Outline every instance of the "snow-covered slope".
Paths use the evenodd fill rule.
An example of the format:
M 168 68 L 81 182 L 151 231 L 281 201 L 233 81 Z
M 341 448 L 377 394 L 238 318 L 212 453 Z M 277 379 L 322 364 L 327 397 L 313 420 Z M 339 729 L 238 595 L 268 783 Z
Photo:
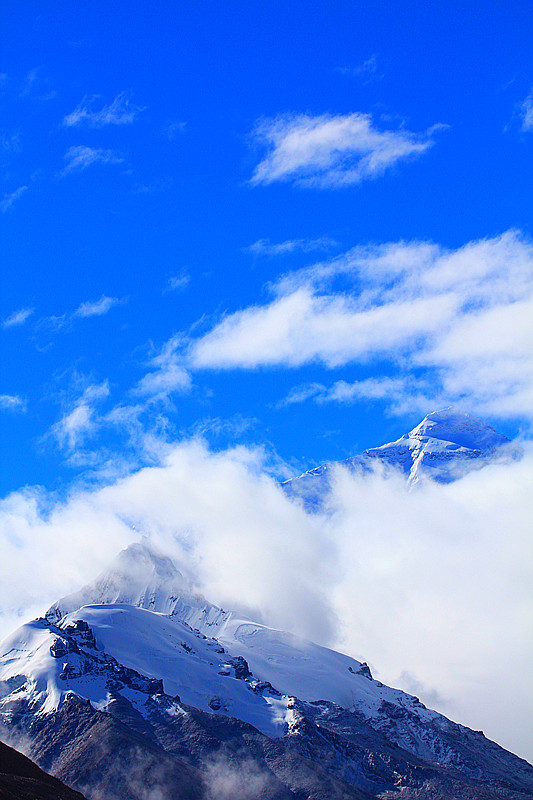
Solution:
M 404 475 L 410 485 L 429 479 L 441 483 L 448 483 L 463 476 L 473 469 L 479 469 L 492 463 L 506 463 L 520 457 L 522 452 L 520 448 L 477 417 L 450 407 L 433 412 L 425 417 L 419 425 L 396 441 L 365 450 L 362 454 L 342 461 L 324 464 L 301 475 L 283 482 L 282 486 L 289 496 L 302 498 L 310 509 L 320 508 L 330 486 L 330 476 L 336 468 L 343 467 L 355 472 L 367 472 L 381 465 L 386 471 L 395 470 Z
M 168 744 L 173 753 L 188 753 L 198 747 L 198 724 L 202 725 L 202 753 L 216 747 L 213 730 L 221 743 L 239 727 L 250 748 L 257 733 L 280 745 L 276 763 L 287 781 L 293 751 L 308 759 L 325 761 L 313 770 L 333 769 L 352 789 L 342 797 L 360 798 L 359 788 L 412 785 L 414 767 L 422 776 L 442 769 L 458 771 L 459 781 L 505 781 L 512 775 L 517 787 L 533 788 L 533 768 L 482 737 L 430 710 L 412 696 L 374 681 L 365 663 L 218 608 L 192 593 L 173 563 L 143 544 L 130 546 L 96 582 L 53 605 L 46 616 L 22 626 L 0 645 L 0 720 L 10 729 L 19 729 L 34 742 L 37 754 L 43 741 L 52 760 L 44 767 L 59 763 L 48 743 L 58 719 L 67 719 L 74 750 L 87 747 L 88 726 L 102 724 L 107 731 L 111 723 L 90 716 L 87 705 L 107 720 L 112 717 L 128 728 L 127 738 L 143 736 L 149 751 L 155 741 Z M 80 761 L 70 759 L 56 773 L 63 777 L 81 774 Z M 319 797 L 333 796 L 323 775 Z M 377 773 L 367 773 L 366 762 L 381 765 Z M 272 797 L 293 796 L 274 792 Z M 180 741 L 187 736 L 187 749 Z
M 219 639 L 209 638 L 175 618 L 131 606 L 114 604 L 85 606 L 67 615 L 56 625 L 41 619 L 24 625 L 1 645 L 0 684 L 3 688 L 0 710 L 8 709 L 12 700 L 25 698 L 37 714 L 56 711 L 70 692 L 90 700 L 95 708 L 104 709 L 110 701 L 109 682 L 118 672 L 110 656 L 120 665 L 154 681 L 148 688 L 155 692 L 157 682 L 162 680 L 161 691 L 197 708 L 242 719 L 271 737 L 284 736 L 290 724 L 289 698 L 295 696 L 302 700 L 327 700 L 371 718 L 385 701 L 415 711 L 425 720 L 434 720 L 438 715 L 422 706 L 416 698 L 385 686 L 371 678 L 368 667 L 344 655 L 261 625 L 231 618 L 219 632 Z M 142 713 L 146 697 L 146 682 L 138 678 L 128 687 L 128 697 Z M 179 713 L 179 703 L 168 712 Z
M 79 592 L 57 601 L 43 619 L 27 624 L 1 645 L 0 680 L 6 685 L 20 674 L 28 676 L 28 698 L 44 711 L 57 708 L 70 690 L 93 701 L 99 709 L 106 705 L 106 675 L 83 666 L 79 659 L 102 651 L 116 659 L 119 663 L 146 676 L 163 680 L 164 691 L 198 708 L 225 713 L 247 721 L 269 736 L 281 736 L 288 730 L 287 701 L 293 696 L 306 701 L 327 700 L 370 717 L 386 702 L 414 709 L 429 721 L 439 715 L 424 708 L 417 699 L 373 680 L 366 664 L 283 631 L 276 630 L 228 612 L 191 593 L 174 565 L 144 544 L 135 544 L 123 551 L 106 572 Z M 94 638 L 80 656 L 69 647 L 64 632 L 76 633 L 72 627 L 77 619 L 89 624 Z M 56 658 L 50 650 L 56 640 L 62 656 Z M 77 634 L 78 645 L 86 640 Z

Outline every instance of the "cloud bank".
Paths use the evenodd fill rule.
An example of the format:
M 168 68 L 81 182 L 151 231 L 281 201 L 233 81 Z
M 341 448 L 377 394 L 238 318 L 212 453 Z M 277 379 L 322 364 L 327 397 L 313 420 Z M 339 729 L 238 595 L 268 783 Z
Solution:
M 413 691 L 451 717 L 478 729 L 520 754 L 531 757 L 533 681 L 533 655 L 528 634 L 532 621 L 530 523 L 533 512 L 533 457 L 529 450 L 522 462 L 488 467 L 447 486 L 427 485 L 408 493 L 403 479 L 372 474 L 360 479 L 338 470 L 326 514 L 312 514 L 287 499 L 270 475 L 264 452 L 241 447 L 214 453 L 197 439 L 169 448 L 156 467 L 144 468 L 92 490 L 74 490 L 63 502 L 34 488 L 12 494 L 0 504 L 2 560 L 0 567 L 0 602 L 4 635 L 18 619 L 41 613 L 55 600 L 93 578 L 120 549 L 139 537 L 139 531 L 180 562 L 180 567 L 208 598 L 224 607 L 245 609 L 250 615 L 368 661 L 378 679 Z

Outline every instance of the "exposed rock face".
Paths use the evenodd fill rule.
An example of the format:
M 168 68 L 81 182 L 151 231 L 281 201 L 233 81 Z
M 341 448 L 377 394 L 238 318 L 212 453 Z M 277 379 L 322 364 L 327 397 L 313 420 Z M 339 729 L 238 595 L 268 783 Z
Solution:
M 235 636 L 231 650 L 174 618 L 131 606 L 97 606 L 83 608 L 55 624 L 43 618 L 24 626 L 1 646 L 0 669 L 2 692 L 0 716 L 13 735 L 23 735 L 33 758 L 45 769 L 92 800 L 279 800 L 283 798 L 323 800 L 368 800 L 372 798 L 433 798 L 533 800 L 533 767 L 477 733 L 429 710 L 413 697 L 375 681 L 366 665 L 269 628 L 263 641 L 260 626 L 241 622 L 235 625 L 277 656 L 272 674 L 261 664 L 267 652 L 245 658 L 233 649 L 243 640 Z M 302 694 L 321 693 L 305 675 L 299 676 L 303 668 L 315 673 L 325 695 L 335 690 L 344 669 L 353 693 L 349 708 L 327 699 L 315 700 L 289 695 L 284 683 L 299 679 Z M 195 676 L 200 685 L 181 689 L 203 699 L 205 711 L 187 703 L 166 687 L 181 680 L 173 671 Z M 49 643 L 60 640 L 64 656 L 53 656 Z M 277 673 L 279 689 L 263 678 Z M 166 671 L 164 680 L 154 675 L 156 664 Z M 146 674 L 131 665 L 140 661 L 150 670 Z M 333 671 L 337 677 L 332 685 L 325 678 Z M 137 643 L 139 652 L 126 649 L 131 642 Z M 121 641 L 127 629 L 132 638 Z M 256 720 L 255 726 L 238 715 Z M 108 646 L 126 662 L 121 663 Z
M 45 772 L 29 759 L 14 749 L 0 742 L 0 800 L 86 800 L 81 794 L 64 785 L 61 781 Z

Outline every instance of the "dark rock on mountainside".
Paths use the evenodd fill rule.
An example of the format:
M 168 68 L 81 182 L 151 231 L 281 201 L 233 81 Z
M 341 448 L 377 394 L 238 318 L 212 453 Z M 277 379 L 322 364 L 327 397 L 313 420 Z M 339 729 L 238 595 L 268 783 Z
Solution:
M 167 714 L 173 699 L 161 694 L 151 696 L 143 716 L 122 693 L 114 693 L 105 712 L 96 710 L 87 702 L 71 694 L 54 714 L 32 715 L 23 702 L 12 710 L 12 729 L 24 734 L 31 743 L 31 753 L 42 766 L 93 800 L 191 800 L 369 800 L 373 798 L 455 798 L 463 800 L 533 800 L 533 767 L 476 733 L 450 722 L 450 730 L 443 734 L 444 764 L 427 756 L 417 755 L 396 743 L 404 737 L 407 722 L 396 719 L 395 709 L 383 709 L 380 726 L 370 726 L 367 720 L 332 703 L 292 701 L 293 722 L 286 736 L 273 740 L 243 721 L 220 714 L 210 713 L 182 704 L 178 714 Z M 424 741 L 432 741 L 432 731 L 417 729 L 419 751 L 424 751 Z
M 0 800 L 85 800 L 82 794 L 67 787 L 61 781 L 45 772 L 29 759 L 14 749 L 0 742 Z

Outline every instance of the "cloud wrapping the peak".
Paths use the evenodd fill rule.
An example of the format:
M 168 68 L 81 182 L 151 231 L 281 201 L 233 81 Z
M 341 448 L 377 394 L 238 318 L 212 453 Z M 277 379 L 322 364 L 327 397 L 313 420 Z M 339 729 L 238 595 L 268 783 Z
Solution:
M 0 541 L 4 557 L 0 562 L 0 622 L 6 634 L 18 613 L 27 618 L 40 614 L 57 599 L 93 579 L 119 549 L 142 536 L 178 561 L 178 567 L 210 601 L 340 650 L 369 663 L 376 678 L 411 691 L 417 685 L 422 701 L 434 703 L 447 715 L 484 733 L 527 757 L 533 740 L 531 696 L 533 671 L 528 635 L 532 623 L 528 588 L 533 567 L 530 533 L 533 510 L 532 455 L 528 448 L 523 461 L 487 467 L 444 487 L 427 483 L 408 493 L 404 478 L 371 473 L 362 478 L 340 468 L 333 471 L 328 513 L 312 514 L 286 497 L 272 476 L 264 451 L 239 447 L 213 453 L 202 441 L 190 440 L 169 448 L 158 463 L 88 490 L 74 489 L 64 501 L 29 488 L 0 501 Z M 89 406 L 106 389 L 90 386 L 83 401 Z
M 435 143 L 431 137 L 436 127 L 420 135 L 403 129 L 378 130 L 369 114 L 353 113 L 345 115 L 325 114 L 313 117 L 305 114 L 280 116 L 259 121 L 252 133 L 253 138 L 267 149 L 266 157 L 256 166 L 250 182 L 254 185 L 267 185 L 277 181 L 293 182 L 302 187 L 325 188 L 337 188 L 359 183 L 365 179 L 379 176 L 398 161 L 421 155 Z

